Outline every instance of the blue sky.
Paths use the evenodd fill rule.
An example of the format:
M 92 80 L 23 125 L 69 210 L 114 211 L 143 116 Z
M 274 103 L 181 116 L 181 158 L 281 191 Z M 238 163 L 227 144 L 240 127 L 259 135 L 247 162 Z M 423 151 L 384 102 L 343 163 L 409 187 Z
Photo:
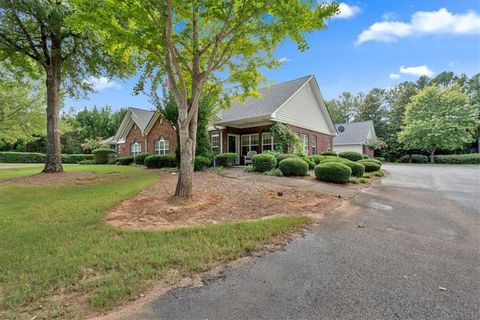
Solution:
M 288 40 L 277 49 L 276 56 L 285 63 L 278 69 L 264 72 L 269 81 L 277 83 L 311 74 L 315 75 L 325 99 L 335 98 L 343 91 L 356 92 L 367 91 L 374 87 L 386 88 L 406 80 L 415 81 L 422 73 L 432 76 L 446 70 L 470 75 L 480 72 L 480 1 L 473 0 L 441 1 L 419 1 L 415 0 L 403 1 L 358 1 L 354 0 L 341 2 L 342 14 L 328 22 L 328 29 L 307 35 L 310 49 L 305 52 L 299 52 L 294 44 Z M 116 109 L 121 107 L 132 106 L 150 109 L 151 105 L 145 95 L 134 96 L 132 90 L 136 80 L 103 79 L 91 79 L 98 91 L 81 100 L 67 99 L 64 104 L 66 109 L 109 105 Z

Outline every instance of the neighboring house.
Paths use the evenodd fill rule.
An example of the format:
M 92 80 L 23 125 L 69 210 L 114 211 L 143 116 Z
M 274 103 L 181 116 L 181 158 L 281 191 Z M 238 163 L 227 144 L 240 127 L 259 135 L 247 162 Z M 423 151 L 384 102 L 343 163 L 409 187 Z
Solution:
M 305 146 L 305 152 L 309 154 L 318 154 L 324 151 L 332 149 L 332 139 L 336 134 L 335 126 L 332 122 L 314 75 L 301 78 L 259 89 L 260 97 L 256 98 L 252 97 L 246 99 L 244 103 L 233 103 L 230 108 L 219 112 L 209 127 L 209 133 L 211 141 L 211 152 L 216 153 L 232 152 L 239 154 L 240 164 L 249 151 L 261 152 L 274 149 L 275 142 L 269 130 L 273 122 L 279 122 L 284 124 L 299 135 Z M 175 131 L 169 123 L 163 120 L 158 112 L 129 108 L 112 142 L 119 155 L 134 155 L 145 151 L 159 154 L 174 153 L 176 145 L 176 136 Z
M 110 143 L 114 148 L 119 156 L 126 156 L 130 155 L 134 156 L 142 152 L 147 152 L 159 154 L 169 154 L 175 152 L 177 136 L 175 131 L 171 124 L 162 118 L 159 112 L 144 110 L 136 108 L 128 108 L 127 112 L 117 132 Z
M 336 137 L 333 138 L 333 150 L 337 152 L 353 151 L 361 153 L 369 156 L 370 157 L 374 157 L 374 151 L 367 146 L 367 141 L 376 137 L 374 126 L 372 121 L 371 120 L 367 121 L 355 122 L 349 123 L 335 124 L 338 133 Z

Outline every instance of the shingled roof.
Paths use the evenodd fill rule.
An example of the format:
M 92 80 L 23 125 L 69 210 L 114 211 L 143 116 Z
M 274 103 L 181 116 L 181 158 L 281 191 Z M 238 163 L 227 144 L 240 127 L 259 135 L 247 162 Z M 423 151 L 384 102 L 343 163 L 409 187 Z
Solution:
M 152 118 L 155 114 L 155 111 L 150 111 L 131 107 L 129 109 L 132 113 L 132 120 L 135 122 L 142 132 L 145 131 L 146 128 L 148 124 Z
M 312 78 L 312 74 L 304 77 L 282 83 L 259 89 L 260 97 L 248 97 L 244 103 L 232 103 L 230 108 L 221 111 L 216 115 L 219 119 L 216 123 L 221 123 L 225 122 L 245 119 L 271 115 L 275 111 L 281 106 L 297 91 L 307 82 Z
M 367 121 L 355 122 L 347 123 L 335 124 L 337 131 L 337 135 L 333 139 L 333 145 L 340 145 L 361 144 L 365 143 L 368 139 L 369 132 L 372 132 L 373 137 L 375 137 L 375 133 L 373 123 L 370 119 Z M 341 128 L 341 127 L 343 127 L 343 132 Z

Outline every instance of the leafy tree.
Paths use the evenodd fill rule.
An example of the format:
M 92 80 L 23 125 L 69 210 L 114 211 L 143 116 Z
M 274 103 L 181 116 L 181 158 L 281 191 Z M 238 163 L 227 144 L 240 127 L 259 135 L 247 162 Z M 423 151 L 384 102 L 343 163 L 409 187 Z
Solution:
M 380 139 L 385 140 L 386 136 L 386 127 L 388 110 L 387 105 L 386 97 L 386 93 L 384 89 L 374 88 L 365 96 L 365 98 L 360 105 L 358 110 L 355 116 L 355 121 L 363 121 L 372 120 L 375 128 L 376 134 Z
M 306 50 L 308 46 L 304 33 L 325 29 L 326 19 L 338 12 L 338 3 L 319 3 L 315 0 L 261 1 L 250 0 L 240 1 L 231 0 L 187 1 L 127 0 L 83 1 L 77 0 L 85 15 L 81 19 L 87 29 L 89 21 L 101 29 L 106 36 L 105 43 L 111 45 L 111 50 L 124 56 L 139 58 L 139 62 L 144 68 L 144 75 L 137 89 L 142 89 L 145 81 L 150 78 L 154 86 L 159 85 L 166 76 L 178 107 L 178 116 L 177 125 L 181 149 L 180 173 L 175 193 L 177 197 L 188 198 L 192 196 L 193 158 L 196 148 L 196 140 L 199 101 L 210 90 L 220 92 L 224 85 L 231 84 L 231 94 L 244 98 L 256 94 L 256 89 L 263 79 L 262 68 L 271 68 L 281 65 L 273 55 L 277 47 L 288 37 L 295 42 L 300 50 Z M 229 95 L 224 95 L 222 99 L 228 101 Z
M 326 104 L 333 122 L 336 123 L 346 123 L 350 122 L 354 119 L 355 115 L 358 111 L 365 97 L 362 93 L 355 95 L 349 92 L 343 92 L 337 99 L 329 100 Z
M 87 109 L 86 107 L 75 114 L 70 120 L 72 128 L 79 133 L 81 140 L 88 139 L 102 138 L 105 139 L 115 134 L 119 127 L 126 113 L 127 109 L 123 108 L 118 111 L 113 111 L 111 107 L 107 106 L 100 108 L 95 106 L 91 109 Z
M 427 150 L 430 154 L 430 159 L 433 164 L 434 160 L 434 154 L 437 149 L 453 150 L 460 148 L 466 144 L 473 141 L 473 130 L 477 130 L 479 123 L 478 119 L 479 115 L 478 106 L 469 103 L 468 97 L 465 93 L 461 92 L 458 86 L 450 87 L 442 90 L 437 85 L 432 85 L 420 90 L 412 99 L 406 108 L 402 131 L 400 132 L 399 137 L 400 142 L 408 149 L 420 149 Z
M 0 5 L 0 61 L 7 58 L 17 72 L 24 72 L 30 74 L 37 74 L 41 69 L 46 84 L 47 106 L 47 127 L 46 162 L 43 172 L 63 172 L 61 160 L 59 117 L 59 111 L 62 104 L 63 92 L 67 92 L 73 95 L 79 94 L 78 88 L 88 89 L 89 85 L 85 80 L 89 75 L 98 76 L 104 71 L 118 72 L 117 66 L 112 57 L 104 55 L 92 29 L 80 31 L 69 23 L 76 11 L 72 1 L 60 0 L 53 1 L 47 0 L 1 0 Z
M 27 79 L 16 79 L 7 74 L 4 70 L 0 69 L 0 139 L 7 143 L 12 143 L 21 139 L 24 143 L 34 140 L 34 135 L 40 134 L 44 131 L 45 123 L 45 116 L 44 108 L 45 100 L 43 92 L 37 90 L 38 83 Z

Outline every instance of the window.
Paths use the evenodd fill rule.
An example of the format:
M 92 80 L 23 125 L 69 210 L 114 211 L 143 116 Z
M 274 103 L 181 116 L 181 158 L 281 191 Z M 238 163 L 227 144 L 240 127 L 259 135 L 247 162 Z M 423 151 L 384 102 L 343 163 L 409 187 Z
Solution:
M 264 132 L 266 133 L 262 133 L 262 150 L 263 152 L 268 150 L 272 151 L 274 148 L 273 137 L 271 133 L 269 132 Z
M 254 151 L 259 152 L 259 134 L 251 134 L 249 135 L 242 135 L 241 137 L 242 155 L 246 155 L 250 151 Z
M 164 140 L 163 137 L 159 140 L 155 141 L 155 153 L 160 155 L 164 155 L 169 153 L 169 140 Z
M 304 146 L 304 153 L 307 154 L 308 154 L 308 135 L 306 134 L 301 134 L 301 138 Z
M 131 155 L 134 156 L 139 155 L 137 154 L 141 153 L 141 144 L 136 141 L 135 142 L 131 144 Z
M 214 153 L 220 153 L 220 135 L 218 131 L 211 133 L 211 152 Z
M 318 136 L 314 135 L 312 137 L 312 154 L 315 155 L 317 154 L 317 137 Z

